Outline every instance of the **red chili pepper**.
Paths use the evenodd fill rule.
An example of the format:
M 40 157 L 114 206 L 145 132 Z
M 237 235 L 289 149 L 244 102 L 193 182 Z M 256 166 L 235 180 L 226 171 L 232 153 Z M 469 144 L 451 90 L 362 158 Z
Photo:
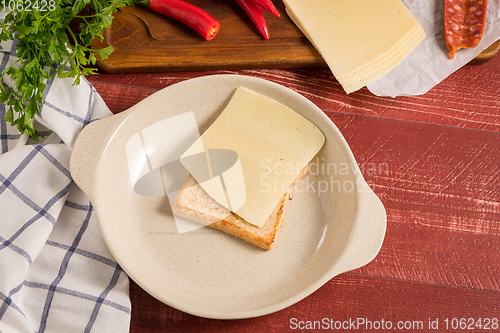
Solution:
M 269 39 L 269 33 L 266 21 L 261 7 L 252 0 L 235 0 L 244 10 L 255 25 L 261 34 L 265 39 Z
M 255 3 L 270 13 L 276 17 L 280 17 L 280 15 L 278 11 L 274 5 L 271 0 L 250 0 Z
M 218 21 L 213 18 L 212 16 L 202 9 L 192 4 L 182 0 L 144 0 L 140 2 L 154 11 L 174 19 L 188 26 L 196 31 L 208 41 L 212 40 L 218 33 L 220 29 L 220 25 Z

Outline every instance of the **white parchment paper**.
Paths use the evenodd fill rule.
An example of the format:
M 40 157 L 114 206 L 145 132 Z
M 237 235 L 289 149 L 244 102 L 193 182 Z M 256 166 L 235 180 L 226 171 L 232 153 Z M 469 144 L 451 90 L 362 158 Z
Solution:
M 466 64 L 494 42 L 500 39 L 500 0 L 488 0 L 485 31 L 480 44 L 475 49 L 461 49 L 456 52 L 454 59 L 450 59 L 444 43 L 444 9 L 443 0 L 403 0 L 403 2 L 419 21 L 425 30 L 426 38 L 395 68 L 387 74 L 372 82 L 367 87 L 372 93 L 379 96 L 392 96 L 419 95 L 424 94 L 455 71 Z

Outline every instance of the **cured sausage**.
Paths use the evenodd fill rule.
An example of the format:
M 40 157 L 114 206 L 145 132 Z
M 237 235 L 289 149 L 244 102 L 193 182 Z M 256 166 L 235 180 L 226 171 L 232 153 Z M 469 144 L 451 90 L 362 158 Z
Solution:
M 444 19 L 445 45 L 449 52 L 451 60 L 453 59 L 456 51 L 461 48 L 473 48 L 478 45 L 482 37 L 485 25 L 486 12 L 487 4 L 487 0 L 444 0 Z

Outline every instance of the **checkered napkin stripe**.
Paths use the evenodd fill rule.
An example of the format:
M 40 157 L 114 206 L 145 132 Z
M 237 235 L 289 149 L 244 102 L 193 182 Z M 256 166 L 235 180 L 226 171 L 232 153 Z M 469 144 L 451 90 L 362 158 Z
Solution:
M 80 130 L 91 121 L 111 114 L 105 104 L 88 81 L 84 80 L 77 86 L 72 86 L 72 79 L 55 79 L 47 82 L 44 106 L 38 118 L 48 129 L 44 129 L 45 141 L 27 145 L 27 137 L 5 122 L 5 104 L 0 104 L 0 332 L 128 332 L 130 319 L 130 301 L 128 295 L 128 279 L 107 249 L 100 233 L 92 206 L 86 196 L 72 181 L 69 169 L 69 160 L 72 146 Z M 2 45 L 0 53 L 0 71 L 15 60 L 16 42 Z M 13 83 L 6 80 L 1 84 L 8 85 Z

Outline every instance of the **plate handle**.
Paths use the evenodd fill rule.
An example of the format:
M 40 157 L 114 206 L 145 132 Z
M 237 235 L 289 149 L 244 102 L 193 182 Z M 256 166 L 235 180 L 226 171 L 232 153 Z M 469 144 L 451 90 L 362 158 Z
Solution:
M 336 268 L 338 274 L 356 269 L 368 264 L 376 257 L 380 250 L 385 236 L 387 220 L 385 208 L 381 201 L 364 180 L 358 190 L 358 200 L 355 218 L 356 222 L 353 227 L 350 237 L 342 254 L 337 263 Z
M 74 181 L 91 200 L 93 199 L 97 172 L 99 164 L 108 142 L 118 126 L 122 122 L 117 118 L 122 118 L 122 112 L 120 114 L 104 118 L 93 122 L 84 127 L 76 139 L 70 158 L 70 172 Z

